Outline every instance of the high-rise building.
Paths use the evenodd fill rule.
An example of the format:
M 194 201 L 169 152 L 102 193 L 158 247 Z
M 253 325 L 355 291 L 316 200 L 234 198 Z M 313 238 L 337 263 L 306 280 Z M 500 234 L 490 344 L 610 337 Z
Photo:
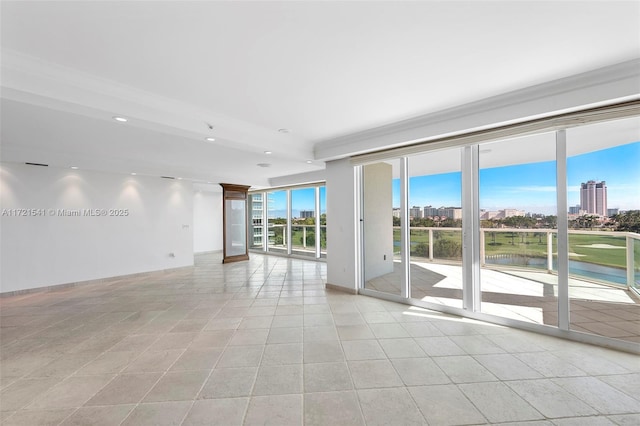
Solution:
M 425 206 L 423 209 L 424 217 L 443 217 L 453 219 L 462 219 L 462 211 L 461 207 L 445 207 L 435 208 L 431 206 Z
M 580 197 L 580 201 L 581 210 L 585 211 L 588 214 L 593 214 L 601 216 L 607 216 L 607 189 L 605 181 L 597 182 L 593 180 L 590 180 L 585 183 L 581 183 Z
M 256 193 L 249 196 L 249 202 L 252 220 L 250 231 L 250 239 L 253 247 L 260 247 L 263 243 L 263 234 L 264 230 L 263 223 L 263 212 L 264 208 L 263 197 L 262 193 Z
M 510 208 L 505 209 L 501 210 L 502 214 L 503 217 L 506 218 L 510 217 L 519 216 L 524 217 L 525 215 L 525 211 L 523 210 L 514 209 Z
M 418 218 L 422 218 L 422 208 L 417 206 L 413 206 L 413 207 L 409 209 L 409 213 L 410 219 Z
M 429 206 L 425 206 L 423 209 L 424 216 L 425 218 L 430 217 L 438 216 L 438 209 L 433 207 L 430 204 Z
M 300 218 L 313 218 L 315 213 L 314 210 L 300 210 Z

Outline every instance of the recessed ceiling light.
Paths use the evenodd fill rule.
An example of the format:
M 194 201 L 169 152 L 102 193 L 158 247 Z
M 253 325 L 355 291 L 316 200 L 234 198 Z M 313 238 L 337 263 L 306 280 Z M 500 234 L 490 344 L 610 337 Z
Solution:
M 182 177 L 177 177 L 178 180 L 182 180 Z
M 267 163 L 258 163 L 257 166 L 259 167 L 266 168 L 271 166 L 271 164 Z
M 206 139 L 205 137 L 205 140 L 211 142 L 215 141 L 215 138 L 211 137 L 207 137 Z
M 283 133 L 289 133 L 292 131 L 289 129 L 285 128 L 282 128 L 278 129 L 278 132 Z
M 272 154 L 272 151 L 264 151 L 264 154 L 268 155 Z
M 74 170 L 77 170 L 79 168 L 76 166 L 71 166 L 70 168 Z
M 127 118 L 118 116 L 114 116 L 113 118 L 115 121 L 122 122 L 127 122 L 128 120 Z
M 132 172 L 132 173 L 130 174 L 134 176 L 138 174 L 136 172 Z
M 308 164 L 312 164 L 312 160 L 307 160 L 306 163 Z

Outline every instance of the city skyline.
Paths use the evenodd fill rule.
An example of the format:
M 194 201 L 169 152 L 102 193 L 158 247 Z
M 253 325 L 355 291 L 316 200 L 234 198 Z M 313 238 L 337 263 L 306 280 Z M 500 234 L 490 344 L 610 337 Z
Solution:
M 315 210 L 315 192 L 314 188 L 302 188 L 292 190 L 292 218 L 300 217 L 300 211 L 311 210 Z M 279 218 L 286 217 L 287 211 L 286 190 L 279 190 L 281 191 L 270 192 L 269 195 L 270 200 L 269 217 L 277 217 Z M 320 214 L 326 214 L 326 187 L 322 186 L 320 189 Z
M 491 211 L 513 208 L 539 214 L 556 215 L 556 161 L 541 162 L 483 169 L 479 171 L 480 210 Z M 607 207 L 622 210 L 640 210 L 640 141 L 629 144 L 567 158 L 568 206 L 580 205 L 580 185 L 591 180 L 607 182 Z M 450 206 L 457 207 L 461 206 L 461 172 L 410 177 L 409 188 L 409 206 Z M 395 178 L 392 185 L 393 191 L 393 207 L 400 206 L 400 180 Z
M 591 180 L 607 182 L 608 209 L 616 208 L 622 211 L 640 209 L 640 141 L 567 158 L 568 206 L 580 205 L 580 185 Z M 556 215 L 556 166 L 555 161 L 542 162 L 484 169 L 480 169 L 480 209 L 490 211 L 509 209 L 516 209 L 535 214 Z M 461 172 L 410 177 L 409 206 L 461 207 Z M 300 210 L 313 210 L 315 205 L 313 189 L 303 188 L 292 191 L 292 203 L 293 217 L 299 214 Z M 286 217 L 286 191 L 277 191 L 270 194 L 273 200 L 270 210 L 272 217 Z M 400 180 L 395 178 L 392 182 L 392 202 L 394 209 L 400 206 Z M 321 214 L 326 212 L 325 196 L 326 188 L 321 186 Z

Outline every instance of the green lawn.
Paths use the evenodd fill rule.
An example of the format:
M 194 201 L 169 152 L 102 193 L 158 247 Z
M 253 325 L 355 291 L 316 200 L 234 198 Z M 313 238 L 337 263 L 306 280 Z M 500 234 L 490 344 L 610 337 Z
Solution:
M 513 233 L 501 231 L 494 232 L 487 230 L 485 234 L 485 252 L 486 256 L 499 255 L 518 255 L 526 257 L 536 257 L 547 258 L 546 232 L 537 232 L 533 230 L 523 233 Z M 581 256 L 570 256 L 570 259 L 608 266 L 626 268 L 626 249 L 612 249 L 584 247 L 594 244 L 604 244 L 616 247 L 625 247 L 626 243 L 623 236 L 569 234 L 569 252 Z M 412 250 L 420 243 L 429 244 L 429 235 L 428 230 L 411 229 L 411 244 Z M 460 242 L 461 236 L 460 231 L 449 231 L 443 229 L 433 232 L 440 232 L 440 239 L 450 239 Z M 640 265 L 640 242 L 636 241 L 635 245 L 638 249 L 634 250 L 635 265 Z M 400 229 L 394 229 L 394 241 L 400 242 Z M 395 254 L 400 254 L 400 247 L 397 242 L 393 249 Z M 553 241 L 553 253 L 557 252 L 555 235 Z
M 626 249 L 612 249 L 581 247 L 596 244 L 605 244 L 617 247 L 626 247 L 626 242 L 624 237 L 588 235 L 570 234 L 569 241 L 570 253 L 575 253 L 583 256 L 571 256 L 570 258 L 574 260 L 578 260 L 602 265 L 622 268 L 626 267 Z M 640 265 L 640 253 L 634 250 L 635 260 L 635 265 Z
M 296 227 L 295 224 L 292 228 L 292 245 L 296 247 L 303 247 L 303 231 L 301 227 Z M 315 248 L 315 230 L 312 228 L 307 228 L 307 249 L 314 250 Z M 326 249 L 326 238 L 324 229 L 321 229 L 322 236 L 321 243 L 321 249 Z M 310 236 L 313 235 L 313 237 Z

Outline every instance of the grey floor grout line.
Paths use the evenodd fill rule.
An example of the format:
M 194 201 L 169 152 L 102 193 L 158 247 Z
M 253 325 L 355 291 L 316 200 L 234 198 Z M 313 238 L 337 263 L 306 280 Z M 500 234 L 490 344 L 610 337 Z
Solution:
M 319 306 L 326 306 L 332 319 L 332 327 L 335 332 L 346 364 L 349 372 L 352 391 L 356 396 L 357 401 L 361 418 L 365 422 L 364 411 L 359 396 L 344 349 L 343 343 L 346 342 L 340 336 L 336 322 L 335 315 L 338 315 L 339 321 L 347 321 L 343 326 L 348 326 L 352 319 L 351 316 L 355 319 L 355 313 L 363 323 L 361 325 L 367 327 L 373 334 L 372 338 L 366 340 L 375 340 L 379 345 L 381 340 L 386 340 L 384 335 L 379 336 L 375 334 L 371 328 L 371 324 L 377 322 L 368 322 L 365 313 L 358 306 L 356 302 L 352 303 L 356 312 L 350 312 L 351 307 L 345 304 L 334 311 L 332 307 L 343 303 L 339 298 L 332 301 L 330 297 L 325 297 L 323 302 L 322 297 L 310 292 L 310 296 L 305 296 L 305 291 L 304 278 L 300 278 L 303 284 L 292 286 L 287 292 L 287 282 L 292 282 L 296 280 L 286 280 L 289 272 L 278 270 L 277 274 L 284 274 L 276 279 L 281 283 L 273 286 L 266 286 L 265 283 L 268 278 L 265 278 L 261 286 L 257 290 L 254 285 L 249 287 L 241 286 L 230 286 L 234 290 L 231 296 L 225 298 L 223 303 L 217 311 L 207 318 L 207 322 L 217 317 L 225 307 L 236 309 L 244 307 L 248 308 L 248 313 L 252 307 L 259 308 L 274 307 L 272 314 L 268 314 L 274 322 L 278 307 L 302 306 L 302 352 L 303 359 L 300 365 L 301 371 L 302 391 L 296 394 L 302 398 L 302 421 L 304 425 L 305 402 L 304 395 L 306 394 L 304 384 L 304 369 L 305 363 L 304 352 L 305 334 L 309 332 L 305 326 L 305 307 L 311 307 L 317 302 Z M 178 319 L 172 328 L 177 326 L 180 322 L 186 320 L 188 316 L 201 306 L 203 302 L 198 303 L 186 309 L 184 304 L 188 305 L 195 302 L 187 302 L 186 300 L 179 303 L 174 303 L 171 307 L 167 308 L 160 312 L 144 324 L 134 330 L 134 333 L 125 334 L 123 338 L 116 342 L 106 349 L 71 373 L 60 380 L 54 385 L 25 406 L 33 405 L 37 399 L 50 393 L 54 388 L 58 386 L 66 380 L 73 377 L 83 377 L 76 374 L 87 365 L 109 352 L 114 347 L 129 336 L 135 335 L 135 331 L 145 327 L 163 313 L 170 312 L 174 309 L 179 312 L 183 311 L 187 312 Z M 199 388 L 180 422 L 184 423 L 195 404 L 199 395 L 215 370 L 227 348 L 229 347 L 234 335 L 240 330 L 245 330 L 240 328 L 243 319 L 252 318 L 244 313 L 239 322 L 233 329 L 233 333 L 222 348 L 217 360 L 210 369 L 209 373 Z M 546 353 L 550 354 L 561 353 L 565 356 L 558 356 L 558 358 L 569 365 L 574 365 L 565 359 L 570 356 L 571 352 L 577 353 L 581 348 L 589 349 L 589 346 L 571 345 L 566 349 L 554 344 L 546 347 L 540 346 L 539 351 L 521 353 L 527 354 Z M 122 420 L 121 423 L 125 422 L 132 414 L 159 382 L 169 373 L 171 369 L 186 352 L 193 343 L 193 338 L 182 350 L 169 366 L 163 371 L 159 377 L 140 400 L 133 407 Z M 411 321 L 400 321 L 401 317 L 394 315 L 402 310 L 394 309 L 397 305 L 383 302 L 384 312 L 394 317 L 392 323 L 398 325 L 407 333 L 409 339 L 422 350 L 422 347 L 406 326 Z M 87 401 L 91 399 L 112 382 L 117 377 L 133 362 L 149 351 L 152 346 L 165 336 L 171 336 L 170 328 L 158 334 L 156 339 L 136 356 L 125 365 L 117 372 L 113 373 L 113 378 L 93 394 Z M 254 391 L 265 354 L 265 351 L 268 344 L 268 339 L 269 331 L 274 329 L 270 323 L 267 334 L 267 340 L 261 345 L 262 349 L 256 372 L 256 376 L 251 387 L 242 419 L 243 423 L 246 421 Z M 495 334 L 474 333 L 462 332 L 455 335 L 461 338 L 472 336 L 476 336 L 481 340 L 486 341 L 501 349 L 503 353 L 513 356 L 519 360 L 518 356 L 521 352 L 511 352 L 492 339 L 487 337 Z M 593 378 L 599 381 L 599 377 L 616 376 L 624 376 L 629 374 L 622 371 L 625 370 L 625 366 L 613 360 L 608 361 L 622 369 L 618 372 L 614 372 L 611 366 L 612 372 L 608 373 L 592 374 L 585 372 L 580 377 Z M 272 287 L 279 289 L 279 295 L 275 298 L 279 301 L 274 304 L 275 305 L 258 303 L 258 301 L 271 299 L 270 297 L 260 298 L 260 292 L 266 287 Z M 80 303 L 76 304 L 63 305 L 70 310 L 75 305 L 81 310 L 55 323 L 69 321 L 73 318 L 84 318 L 82 315 L 89 313 L 92 306 L 91 304 L 83 305 Z M 83 344 L 86 340 L 94 338 L 123 322 L 136 313 L 131 313 L 111 325 L 105 329 L 92 332 L 91 336 L 71 348 L 72 349 Z M 560 377 L 556 375 L 548 377 L 543 373 L 532 367 L 531 368 L 539 373 L 543 377 L 536 379 L 522 379 L 502 380 L 498 378 L 497 382 L 508 386 L 509 382 L 514 382 L 532 380 L 549 380 Z M 426 421 L 426 418 L 420 409 L 417 402 L 409 390 L 412 386 L 407 385 L 402 381 L 403 385 L 396 388 L 404 389 L 410 394 L 411 402 Z M 21 380 L 41 368 L 43 368 L 61 358 L 62 357 L 58 357 L 26 373 L 16 380 Z M 443 332 L 442 327 L 446 324 L 441 324 L 440 321 L 435 321 L 431 320 L 427 322 L 441 331 L 444 336 L 448 336 L 447 332 L 448 326 Z M 115 314 L 119 311 L 100 312 L 102 313 L 90 321 L 97 322 L 100 318 L 107 319 L 118 315 L 109 316 L 109 314 Z M 476 406 L 460 388 L 458 383 L 451 382 L 477 410 L 480 414 L 486 418 L 485 414 Z M 396 367 L 382 345 L 381 345 L 386 361 L 390 363 L 395 373 L 402 379 Z M 638 400 L 637 396 L 630 395 L 625 391 L 613 385 L 603 382 L 604 384 L 629 397 L 634 400 Z M 476 356 L 483 355 L 479 353 L 471 353 L 463 348 L 463 351 L 469 358 L 479 362 Z M 599 411 L 600 414 L 596 416 L 577 416 L 579 417 L 590 418 L 588 417 L 598 418 L 615 416 L 617 414 L 605 414 Z M 61 424 L 75 414 L 82 407 L 74 407 L 73 411 L 60 421 Z M 573 395 L 579 400 L 591 407 L 590 404 L 578 395 L 565 389 L 569 394 Z M 233 300 L 239 301 L 245 300 L 249 303 L 246 307 L 242 302 L 235 306 Z M 257 265 L 250 276 L 254 275 L 261 269 L 260 265 Z M 431 359 L 438 358 L 425 353 L 423 357 L 418 357 Z M 212 298 L 203 300 L 215 300 L 216 293 L 207 293 Z M 7 417 L 8 420 L 25 407 L 17 410 Z M 64 297 L 57 299 L 55 304 L 59 304 L 64 302 Z M 270 273 L 276 269 L 277 261 L 270 270 Z M 591 366 L 591 372 L 598 368 L 598 365 Z M 54 326 L 50 325 L 47 327 L 34 333 L 37 333 Z M 309 308 L 309 312 L 317 314 L 316 310 Z M 163 282 L 163 286 L 169 287 L 169 282 Z M 534 406 L 529 403 L 530 408 L 538 412 Z M 188 281 L 188 278 L 178 278 L 182 281 Z M 152 286 L 148 284 L 143 286 L 146 289 Z M 437 363 L 436 366 L 440 371 L 443 371 Z M 78 326 L 75 330 L 81 330 L 82 326 Z M 602 354 L 606 353 L 607 349 L 602 349 Z M 200 330 L 200 332 L 204 331 L 206 324 Z M 316 324 L 315 328 L 324 326 Z M 13 383 L 2 389 L 4 390 L 12 385 Z M 298 296 L 298 292 L 302 292 L 302 296 Z M 597 349 L 593 349 L 594 357 Z M 448 358 L 451 355 L 441 355 Z M 309 291 L 315 292 L 315 284 L 314 289 Z M 301 304 L 289 304 L 292 302 Z M 472 326 L 477 325 L 473 321 Z M 156 297 L 160 300 L 160 295 Z M 285 302 L 280 305 L 280 301 Z M 222 318 L 232 318 L 223 316 Z M 450 379 L 447 374 L 442 372 Z M 170 295 L 173 293 L 167 291 Z M 623 358 L 618 360 L 622 362 Z M 635 374 L 639 373 L 634 370 Z M 486 369 L 492 374 L 490 370 Z

